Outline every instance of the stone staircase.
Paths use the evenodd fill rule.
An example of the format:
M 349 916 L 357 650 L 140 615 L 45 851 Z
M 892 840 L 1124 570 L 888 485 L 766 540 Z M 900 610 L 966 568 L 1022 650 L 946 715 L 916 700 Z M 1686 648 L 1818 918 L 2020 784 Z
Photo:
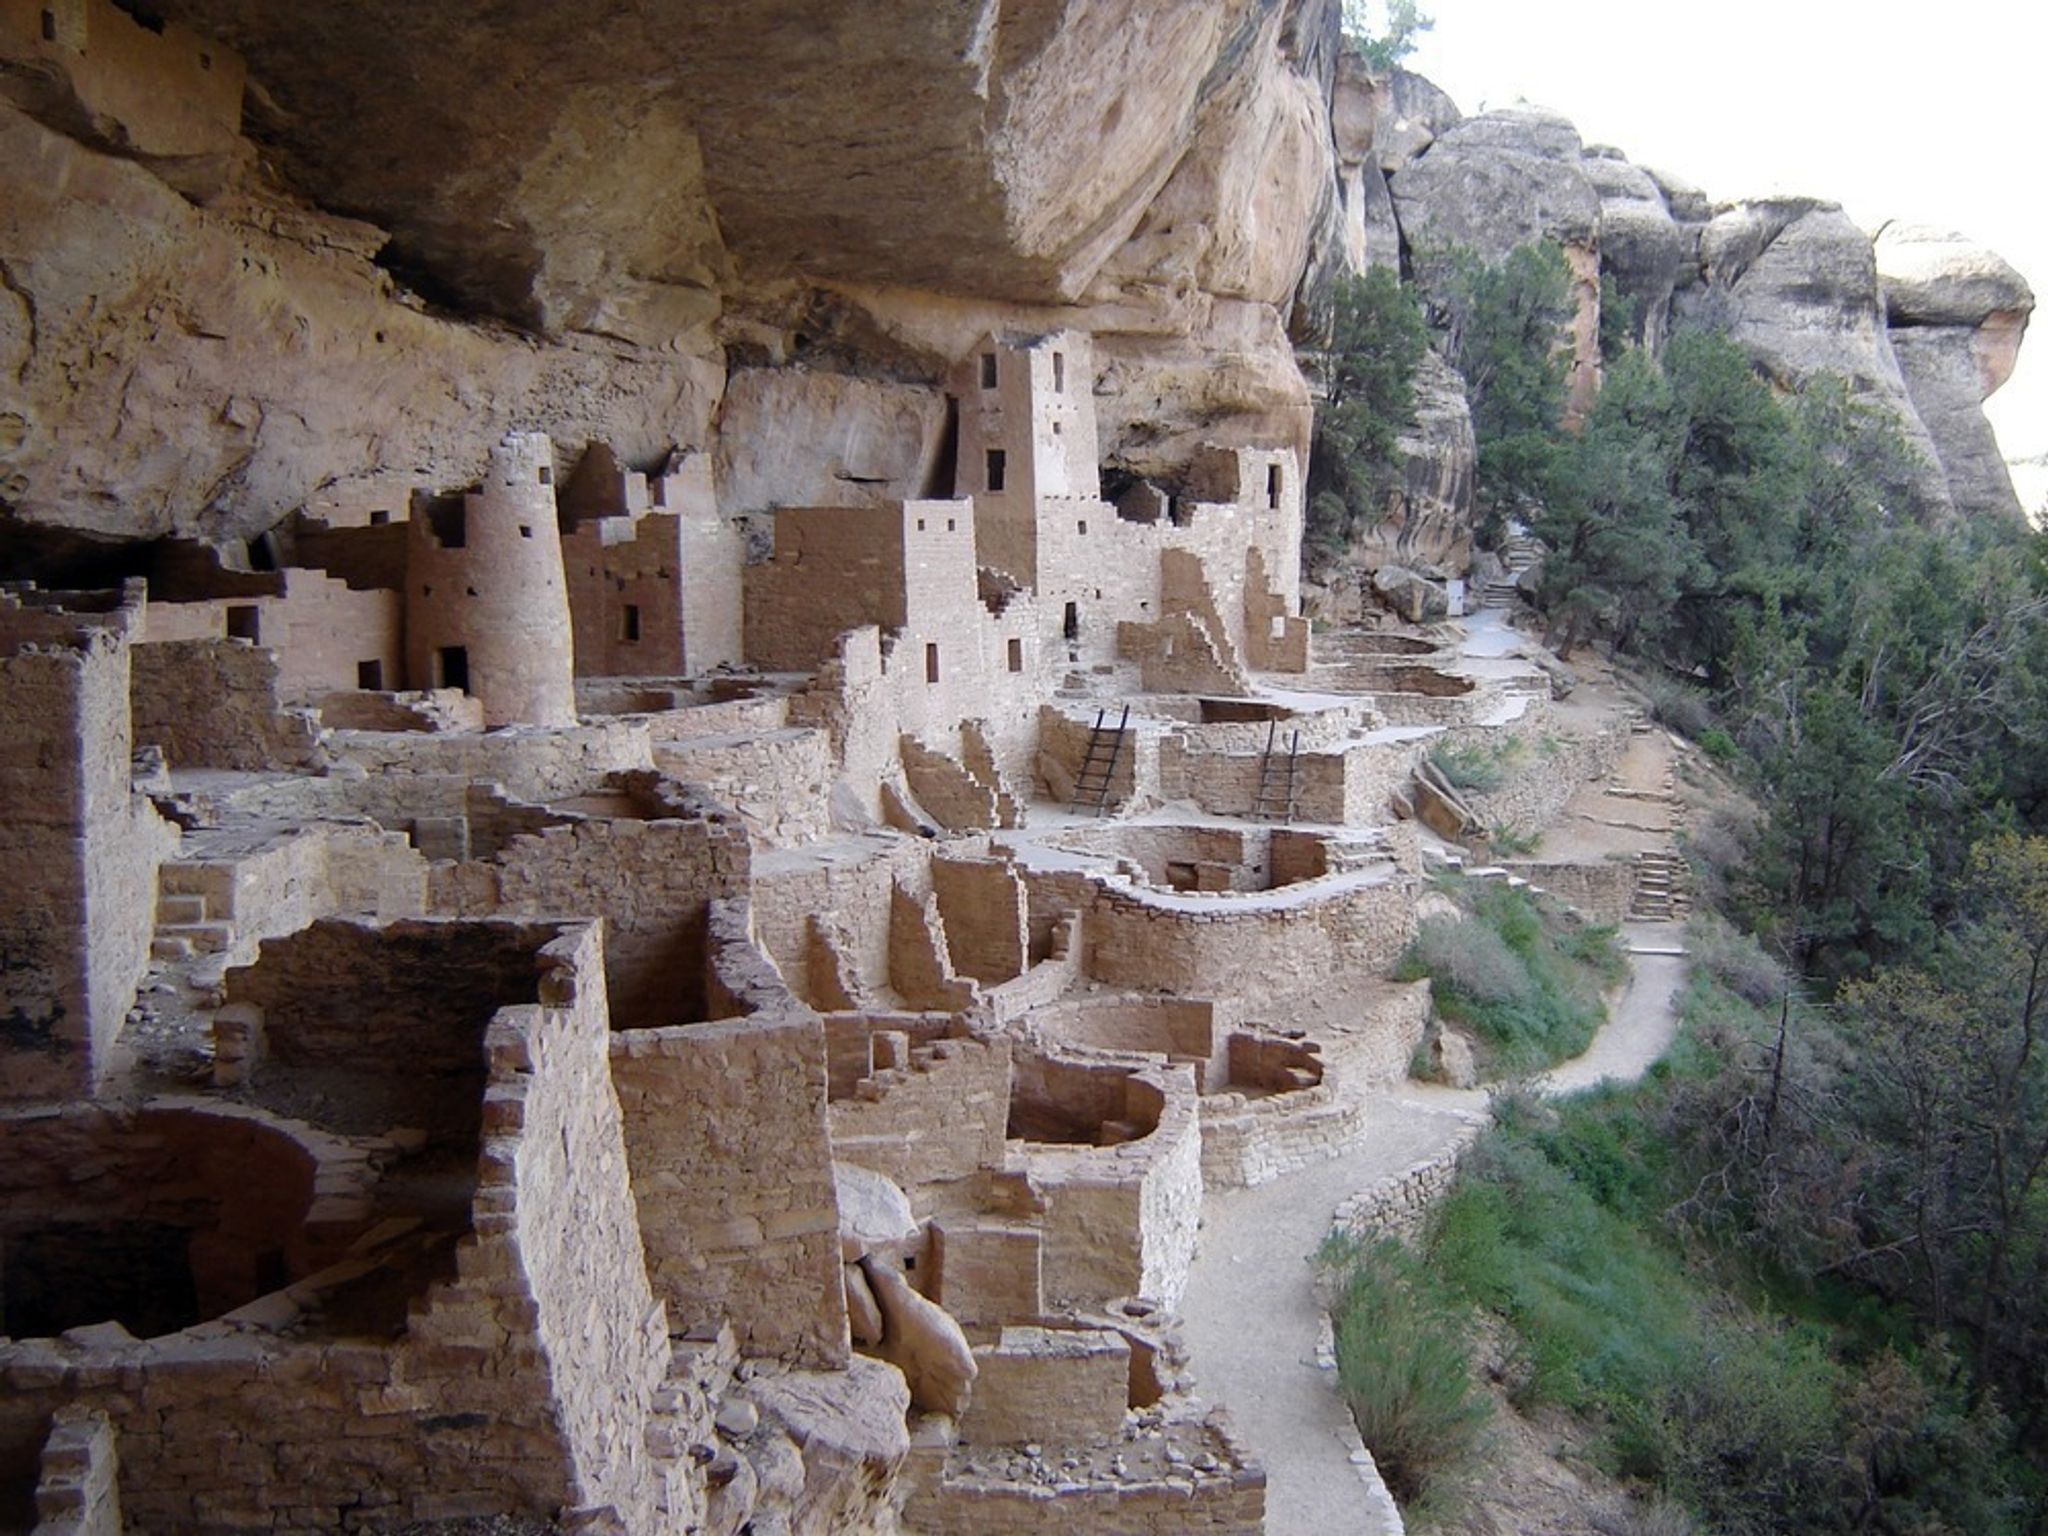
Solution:
M 1517 524 L 1500 551 L 1507 572 L 1506 577 L 1486 580 L 1481 587 L 1481 603 L 1485 608 L 1511 607 L 1521 599 L 1521 577 L 1541 563 L 1544 551 L 1542 545 Z
M 1687 871 L 1683 858 L 1672 850 L 1645 850 L 1636 856 L 1636 880 L 1628 917 L 1631 922 L 1682 921 L 1690 914 L 1691 900 L 1686 888 Z
M 175 861 L 165 863 L 160 869 L 156 927 L 152 943 L 152 956 L 159 960 L 183 960 L 199 955 L 226 955 L 234 948 L 235 936 L 230 882 L 225 901 L 219 866 L 204 863 Z

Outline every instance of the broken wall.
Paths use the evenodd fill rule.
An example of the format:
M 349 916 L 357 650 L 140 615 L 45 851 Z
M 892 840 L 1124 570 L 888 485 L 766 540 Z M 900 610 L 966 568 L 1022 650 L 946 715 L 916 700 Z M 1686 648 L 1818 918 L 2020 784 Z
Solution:
M 0 589 L 0 802 L 9 808 L 0 835 L 8 877 L 0 886 L 0 1099 L 88 1092 L 103 1069 L 147 964 L 154 917 L 158 866 L 175 844 L 176 834 L 131 789 L 130 642 L 142 608 L 139 585 L 120 593 L 72 594 Z

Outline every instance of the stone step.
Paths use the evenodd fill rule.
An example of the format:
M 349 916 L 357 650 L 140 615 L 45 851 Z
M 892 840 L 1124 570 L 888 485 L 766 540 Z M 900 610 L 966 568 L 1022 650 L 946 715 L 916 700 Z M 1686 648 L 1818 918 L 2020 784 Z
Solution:
M 234 925 L 223 922 L 202 922 L 182 925 L 167 925 L 159 930 L 158 939 L 181 939 L 187 941 L 193 951 L 206 954 L 222 954 L 231 949 L 234 941 Z
M 160 895 L 157 910 L 158 925 L 172 926 L 201 923 L 207 920 L 206 900 L 202 895 L 165 893 Z

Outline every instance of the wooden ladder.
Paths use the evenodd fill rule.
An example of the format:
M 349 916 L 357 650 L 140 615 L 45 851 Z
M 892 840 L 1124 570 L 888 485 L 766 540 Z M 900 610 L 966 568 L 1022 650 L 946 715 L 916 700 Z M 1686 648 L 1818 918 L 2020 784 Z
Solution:
M 1258 791 L 1253 812 L 1254 819 L 1292 822 L 1296 818 L 1299 730 L 1292 731 L 1284 758 L 1277 752 L 1277 722 L 1269 722 L 1269 732 L 1261 764 Z
M 1107 710 L 1098 710 L 1082 763 L 1075 779 L 1071 807 L 1077 812 L 1086 811 L 1099 817 L 1107 810 L 1114 773 L 1119 760 L 1129 717 L 1129 705 L 1124 705 L 1118 724 L 1114 728 L 1106 726 Z

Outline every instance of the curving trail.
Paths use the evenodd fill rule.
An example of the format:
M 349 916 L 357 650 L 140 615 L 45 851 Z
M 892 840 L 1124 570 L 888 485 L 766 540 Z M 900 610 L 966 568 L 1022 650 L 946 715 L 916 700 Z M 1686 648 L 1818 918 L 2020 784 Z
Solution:
M 1196 1377 L 1211 1397 L 1228 1404 L 1239 1439 L 1260 1457 L 1267 1471 L 1267 1536 L 1384 1536 L 1401 1528 L 1376 1474 L 1354 1460 L 1357 1438 L 1330 1373 L 1316 1364 L 1325 1326 L 1312 1283 L 1312 1258 L 1330 1230 L 1332 1215 L 1343 1200 L 1446 1149 L 1485 1114 L 1485 1094 L 1408 1084 L 1381 1100 L 1365 1140 L 1351 1152 L 1248 1190 L 1219 1191 L 1205 1200 L 1201 1240 L 1180 1314 Z M 1543 1091 L 1568 1094 L 1607 1079 L 1633 1081 L 1667 1049 L 1678 1028 L 1671 1000 L 1686 974 L 1678 924 L 1628 924 L 1632 977 L 1589 1051 L 1546 1075 Z

